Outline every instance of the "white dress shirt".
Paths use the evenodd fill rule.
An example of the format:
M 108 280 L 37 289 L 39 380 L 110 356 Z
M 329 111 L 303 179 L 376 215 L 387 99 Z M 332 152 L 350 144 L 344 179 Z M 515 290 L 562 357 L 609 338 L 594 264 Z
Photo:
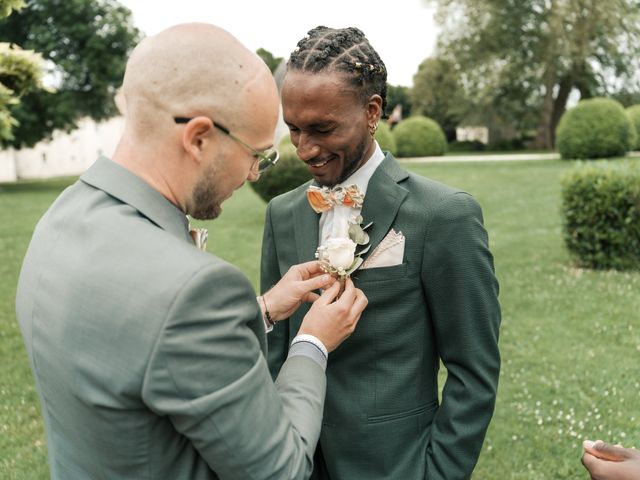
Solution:
M 319 222 L 319 245 L 323 245 L 328 238 L 344 238 L 348 237 L 348 223 L 351 218 L 356 217 L 361 213 L 362 208 L 354 208 L 341 205 L 336 206 L 322 213 Z M 372 155 L 363 165 L 350 176 L 342 182 L 335 185 L 345 187 L 353 184 L 357 185 L 363 195 L 365 195 L 369 181 L 375 171 L 384 159 L 384 154 L 375 139 L 375 149 Z

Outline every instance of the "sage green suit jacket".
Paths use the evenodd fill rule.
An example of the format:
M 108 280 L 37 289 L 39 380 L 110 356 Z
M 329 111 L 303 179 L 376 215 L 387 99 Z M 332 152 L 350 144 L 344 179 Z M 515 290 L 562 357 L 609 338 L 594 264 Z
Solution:
M 406 237 L 403 263 L 393 266 L 358 270 L 351 276 L 370 301 L 353 335 L 329 356 L 327 371 L 327 393 L 316 477 L 335 480 L 378 479 L 468 479 L 476 463 L 494 408 L 500 365 L 498 342 L 500 311 L 496 278 L 480 207 L 469 194 L 405 171 L 389 153 L 370 179 L 362 210 L 363 224 L 374 222 L 368 231 L 372 252 L 392 227 Z M 319 216 L 308 205 L 305 194 L 307 184 L 274 199 L 267 208 L 263 245 L 261 281 L 263 291 L 275 283 L 293 264 L 313 259 L 318 241 Z M 278 323 L 269 337 L 269 365 L 274 376 L 286 358 L 288 344 L 298 327 L 306 309 L 301 309 L 287 321 Z M 441 360 L 449 371 L 440 404 L 438 397 L 438 371 Z
M 285 362 L 274 387 L 265 358 L 266 341 L 263 321 L 250 283 L 236 268 L 210 254 L 198 250 L 191 241 L 185 215 L 137 176 L 107 159 L 101 159 L 59 197 L 37 225 L 22 268 L 17 295 L 17 315 L 41 399 L 53 479 L 301 479 L 310 476 L 315 445 L 319 435 L 326 380 L 322 367 L 306 356 L 292 356 Z

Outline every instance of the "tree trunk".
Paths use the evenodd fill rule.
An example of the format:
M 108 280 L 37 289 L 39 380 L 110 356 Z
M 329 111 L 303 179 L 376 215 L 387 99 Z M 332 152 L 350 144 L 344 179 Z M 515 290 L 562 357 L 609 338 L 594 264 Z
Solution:
M 563 29 L 563 20 L 562 5 L 559 6 L 557 0 L 551 0 L 547 10 L 548 18 L 548 31 L 546 34 L 546 44 L 545 53 L 543 58 L 546 65 L 546 68 L 543 80 L 545 89 L 545 94 L 542 107 L 539 118 L 536 137 L 532 143 L 533 148 L 546 149 L 552 149 L 554 141 L 553 119 L 555 103 L 554 94 L 554 90 L 558 80 L 558 75 L 556 63 L 560 47 L 559 42 L 561 42 Z
M 566 109 L 566 104 L 574 84 L 573 79 L 571 75 L 567 75 L 561 80 L 558 93 L 553 105 L 553 111 L 551 121 L 550 130 L 552 145 L 553 147 L 555 144 L 556 130 L 560 120 Z
M 556 80 L 555 66 L 549 65 L 545 74 L 545 96 L 539 118 L 536 137 L 532 143 L 533 148 L 538 149 L 553 149 L 552 125 L 552 121 L 554 110 L 554 99 L 553 92 Z

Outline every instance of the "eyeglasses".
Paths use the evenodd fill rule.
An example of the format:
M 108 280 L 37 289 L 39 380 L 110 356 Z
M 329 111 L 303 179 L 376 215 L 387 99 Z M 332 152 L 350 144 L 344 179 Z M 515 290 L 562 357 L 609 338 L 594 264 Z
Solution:
M 269 148 L 261 151 L 255 149 L 234 135 L 225 127 L 217 123 L 212 121 L 213 125 L 232 139 L 250 150 L 257 161 L 252 167 L 251 171 L 259 175 L 263 173 L 278 162 L 279 158 L 279 152 L 274 148 Z M 192 120 L 195 117 L 173 117 L 176 124 L 185 124 Z

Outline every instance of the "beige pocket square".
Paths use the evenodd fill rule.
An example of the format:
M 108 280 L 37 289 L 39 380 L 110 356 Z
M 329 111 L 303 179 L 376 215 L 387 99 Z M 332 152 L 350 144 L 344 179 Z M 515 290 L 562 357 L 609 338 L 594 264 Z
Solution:
M 362 269 L 382 267 L 388 267 L 403 264 L 405 242 L 405 238 L 401 232 L 396 232 L 392 228 L 386 236 L 363 263 L 360 268 Z

